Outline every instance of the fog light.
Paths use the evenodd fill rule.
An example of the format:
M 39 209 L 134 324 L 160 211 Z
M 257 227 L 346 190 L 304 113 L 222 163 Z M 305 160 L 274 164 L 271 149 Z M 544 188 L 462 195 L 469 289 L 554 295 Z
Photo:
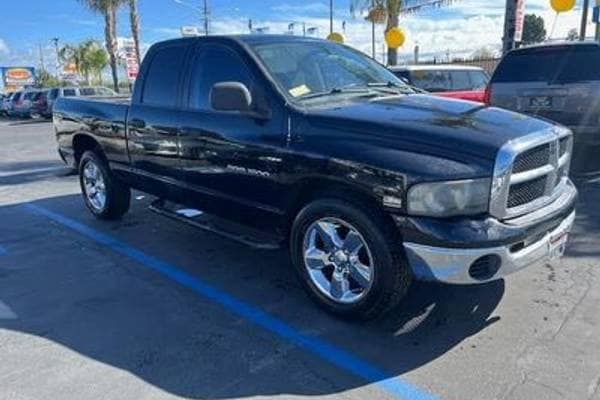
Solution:
M 490 254 L 491 255 L 486 255 L 479 258 L 472 263 L 469 269 L 469 275 L 474 279 L 481 281 L 491 279 L 498 271 L 501 265 L 501 260 L 498 255 Z

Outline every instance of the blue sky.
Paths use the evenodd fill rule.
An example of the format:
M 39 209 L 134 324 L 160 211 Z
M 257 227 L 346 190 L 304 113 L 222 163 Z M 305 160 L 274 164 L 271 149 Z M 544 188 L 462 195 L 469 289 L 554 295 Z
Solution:
M 55 58 L 50 40 L 54 37 L 59 37 L 62 43 L 75 43 L 87 38 L 103 39 L 103 19 L 91 13 L 76 0 L 23 0 L 19 2 L 11 0 L 2 5 L 2 21 L 0 25 L 0 65 L 39 65 L 38 49 L 41 44 L 46 64 L 53 64 Z M 502 31 L 504 0 L 457 0 L 453 6 L 440 9 L 432 9 L 404 18 L 400 23 L 407 32 L 408 40 L 403 52 L 405 56 L 411 54 L 415 45 L 419 43 L 422 53 L 444 55 L 448 52 L 453 55 L 467 55 L 483 47 L 494 49 L 498 48 Z M 324 37 L 328 32 L 328 0 L 209 0 L 213 21 L 212 27 L 214 33 L 247 33 L 248 18 L 253 18 L 255 26 L 268 26 L 271 33 L 283 33 L 290 21 L 306 21 L 309 26 L 319 27 L 319 36 Z M 146 46 L 157 41 L 178 36 L 181 25 L 200 25 L 199 14 L 191 8 L 176 4 L 174 0 L 139 0 L 142 23 L 142 40 Z M 341 31 L 342 21 L 347 21 L 345 35 L 347 43 L 366 52 L 370 52 L 370 27 L 360 16 L 353 18 L 349 12 L 349 0 L 335 0 L 335 30 Z M 580 14 L 579 8 L 573 12 L 561 15 L 557 21 L 554 37 L 564 37 L 569 29 L 577 27 Z M 549 6 L 549 0 L 526 0 L 527 11 L 544 16 L 549 31 L 554 17 Z M 124 9 L 119 16 L 119 36 L 129 36 L 127 13 Z M 381 28 L 377 28 L 378 53 L 384 52 Z M 200 6 L 202 0 L 187 0 L 188 4 Z

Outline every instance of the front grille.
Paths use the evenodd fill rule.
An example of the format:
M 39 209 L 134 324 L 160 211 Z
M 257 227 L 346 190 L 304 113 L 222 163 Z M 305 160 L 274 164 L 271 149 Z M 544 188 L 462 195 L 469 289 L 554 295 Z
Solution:
M 510 187 L 507 205 L 510 208 L 517 207 L 531 202 L 544 195 L 546 188 L 547 180 L 547 176 L 542 176 L 542 177 L 532 180 L 513 185 Z
M 513 165 L 513 173 L 517 173 L 526 171 L 545 166 L 549 163 L 550 155 L 550 143 L 545 144 L 540 146 L 535 147 L 520 154 L 516 158 Z
M 572 135 L 565 131 L 556 129 L 551 129 L 535 133 L 508 143 L 498 152 L 494 173 L 494 181 L 490 203 L 490 214 L 501 219 L 509 219 L 526 214 L 546 205 L 556 199 L 567 186 L 565 182 L 568 175 L 572 144 Z

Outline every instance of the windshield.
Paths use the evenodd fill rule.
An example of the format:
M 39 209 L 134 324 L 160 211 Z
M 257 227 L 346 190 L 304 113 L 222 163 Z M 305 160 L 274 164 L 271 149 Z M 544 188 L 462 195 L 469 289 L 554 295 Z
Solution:
M 256 53 L 279 87 L 289 98 L 297 100 L 312 98 L 316 94 L 322 93 L 329 94 L 353 94 L 368 91 L 378 85 L 394 87 L 401 89 L 405 92 L 410 92 L 410 88 L 392 73 L 376 62 L 364 55 L 347 47 L 323 41 L 317 42 L 308 41 L 293 43 L 274 43 L 258 45 L 254 47 Z

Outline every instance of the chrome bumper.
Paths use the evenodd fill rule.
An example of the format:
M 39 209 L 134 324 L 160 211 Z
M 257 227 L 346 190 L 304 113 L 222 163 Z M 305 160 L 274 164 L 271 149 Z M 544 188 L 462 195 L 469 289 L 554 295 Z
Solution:
M 534 264 L 546 262 L 551 259 L 551 246 L 554 238 L 570 231 L 575 220 L 575 211 L 561 222 L 559 226 L 545 235 L 539 240 L 518 251 L 511 252 L 510 245 L 501 247 L 468 249 L 460 248 L 448 248 L 434 247 L 412 243 L 405 243 L 404 245 L 409 263 L 416 279 L 457 284 L 467 284 L 480 283 L 495 280 Z M 496 255 L 500 262 L 497 272 L 487 279 L 476 279 L 471 276 L 470 269 L 474 262 L 480 258 L 489 255 Z

